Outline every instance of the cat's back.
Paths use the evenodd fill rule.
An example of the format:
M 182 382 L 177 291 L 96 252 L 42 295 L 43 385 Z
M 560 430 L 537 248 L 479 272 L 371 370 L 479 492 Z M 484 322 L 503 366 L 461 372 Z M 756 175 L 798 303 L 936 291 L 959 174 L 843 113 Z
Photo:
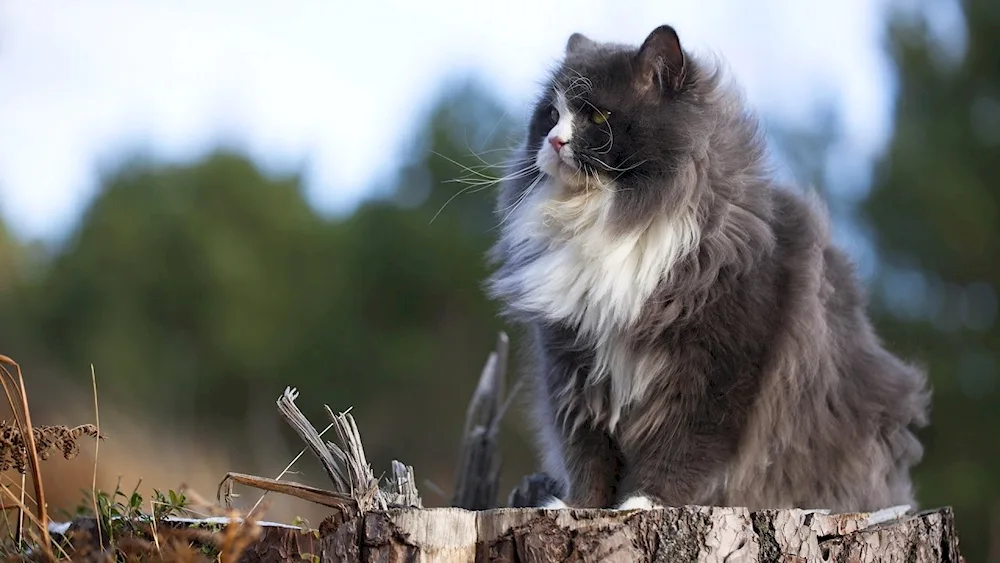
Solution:
M 806 332 L 810 341 L 822 347 L 815 352 L 814 365 L 829 373 L 828 377 L 848 387 L 859 387 L 858 394 L 881 403 L 876 409 L 883 414 L 894 405 L 902 404 L 922 392 L 926 379 L 925 371 L 901 360 L 882 343 L 869 317 L 869 303 L 864 284 L 850 255 L 834 241 L 830 233 L 829 216 L 818 196 L 775 188 L 773 198 L 775 229 L 779 259 L 786 276 L 784 306 L 788 311 L 786 331 Z M 810 356 L 798 351 L 806 360 Z
M 922 449 L 912 430 L 926 423 L 929 403 L 925 371 L 900 359 L 882 344 L 868 316 L 868 304 L 863 284 L 848 254 L 831 239 L 826 210 L 815 198 L 788 190 L 775 190 L 773 196 L 773 223 L 782 290 L 782 319 L 767 362 L 771 368 L 762 389 L 755 421 L 744 438 L 745 455 L 759 447 L 786 452 L 773 465 L 729 490 L 730 502 L 758 505 L 812 501 L 833 509 L 881 508 L 888 505 L 914 503 L 907 470 L 921 459 Z M 782 482 L 781 499 L 759 497 L 757 490 L 775 491 Z M 817 465 L 825 468 L 821 476 L 814 473 Z M 792 404 L 798 405 L 793 413 L 785 409 Z

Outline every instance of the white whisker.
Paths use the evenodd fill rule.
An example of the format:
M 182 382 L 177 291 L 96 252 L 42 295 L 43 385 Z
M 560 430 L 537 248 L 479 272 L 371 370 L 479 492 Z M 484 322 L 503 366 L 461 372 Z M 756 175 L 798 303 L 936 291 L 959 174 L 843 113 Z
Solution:
M 473 178 L 465 179 L 453 179 L 450 181 L 468 183 L 468 186 L 460 190 L 449 198 L 434 215 L 430 221 L 432 224 L 450 203 L 463 194 L 476 193 L 502 182 L 526 177 L 537 171 L 537 165 L 532 164 L 522 169 L 498 178 L 480 179 Z
M 498 227 L 502 227 L 510 218 L 511 216 L 517 209 L 527 198 L 533 190 L 541 181 L 544 176 L 545 175 L 539 174 L 525 189 L 522 193 L 509 208 L 509 211 L 505 217 L 499 222 Z M 499 211 L 505 211 L 508 209 L 503 209 Z

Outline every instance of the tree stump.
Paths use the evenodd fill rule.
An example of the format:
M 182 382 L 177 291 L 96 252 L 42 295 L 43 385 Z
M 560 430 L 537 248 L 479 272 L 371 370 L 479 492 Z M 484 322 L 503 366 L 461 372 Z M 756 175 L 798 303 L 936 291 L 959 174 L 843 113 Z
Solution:
M 745 509 L 689 506 L 645 511 L 508 509 L 472 511 L 456 508 L 403 508 L 369 512 L 345 520 L 340 512 L 322 523 L 318 532 L 284 525 L 260 523 L 262 534 L 243 554 L 240 561 L 279 562 L 306 561 L 356 563 L 397 562 L 443 563 L 541 563 L 744 562 L 853 562 L 949 563 L 961 561 L 951 508 L 929 511 L 888 522 L 871 524 L 867 514 L 828 515 L 802 510 L 749 511 Z M 179 524 L 191 525 L 187 518 Z

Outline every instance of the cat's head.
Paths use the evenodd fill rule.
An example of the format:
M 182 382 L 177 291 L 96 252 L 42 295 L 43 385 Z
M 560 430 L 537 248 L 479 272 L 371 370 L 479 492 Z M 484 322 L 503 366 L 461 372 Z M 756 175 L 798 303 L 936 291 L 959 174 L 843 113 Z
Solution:
M 567 199 L 597 191 L 605 193 L 607 225 L 622 232 L 647 225 L 656 217 L 692 209 L 702 194 L 697 193 L 710 139 L 732 107 L 719 93 L 718 75 L 688 54 L 671 25 L 662 25 L 651 32 L 640 46 L 600 43 L 575 32 L 567 41 L 563 61 L 554 71 L 539 96 L 532 112 L 520 168 L 537 166 L 540 175 L 515 174 L 519 180 L 511 182 L 500 202 L 510 207 L 529 191 L 544 186 L 557 185 L 561 193 L 552 196 Z
M 722 78 L 719 69 L 689 55 L 672 27 L 664 25 L 653 30 L 639 46 L 600 43 L 575 33 L 566 42 L 565 55 L 541 91 L 520 150 L 504 180 L 498 203 L 502 231 L 489 255 L 498 268 L 491 277 L 490 294 L 505 301 L 507 313 L 572 325 L 582 332 L 609 340 L 617 328 L 632 326 L 648 300 L 668 276 L 670 292 L 702 293 L 727 264 L 727 276 L 749 271 L 757 255 L 769 249 L 770 177 L 764 165 L 765 151 L 756 118 L 745 108 L 740 91 Z M 693 255 L 690 267 L 676 268 Z

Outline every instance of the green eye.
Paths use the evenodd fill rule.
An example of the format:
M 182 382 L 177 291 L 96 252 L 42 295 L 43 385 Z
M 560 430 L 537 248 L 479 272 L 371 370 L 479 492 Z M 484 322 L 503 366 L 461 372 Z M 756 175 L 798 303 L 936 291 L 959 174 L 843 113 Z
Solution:
M 591 121 L 596 124 L 602 124 L 606 122 L 610 116 L 611 112 L 607 111 L 599 110 L 595 110 L 591 115 Z

